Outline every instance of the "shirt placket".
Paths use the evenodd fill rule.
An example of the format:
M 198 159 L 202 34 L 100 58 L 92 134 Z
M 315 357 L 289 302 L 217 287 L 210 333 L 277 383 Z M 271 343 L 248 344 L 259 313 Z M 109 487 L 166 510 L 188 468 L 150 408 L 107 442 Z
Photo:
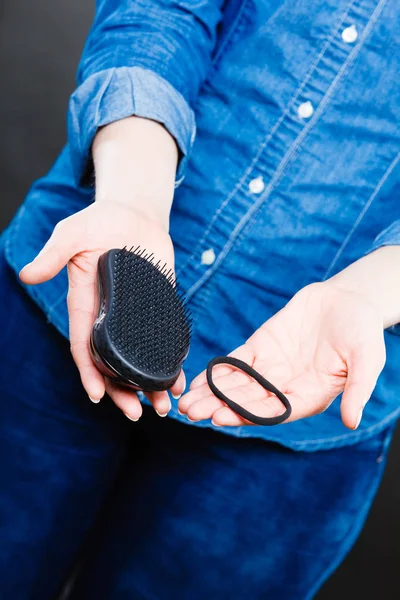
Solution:
M 201 312 L 206 302 L 205 284 L 217 272 L 242 230 L 251 220 L 262 205 L 267 202 L 285 172 L 287 166 L 299 152 L 309 131 L 315 126 L 329 101 L 334 95 L 336 87 L 360 51 L 365 40 L 383 8 L 385 0 L 367 2 L 359 1 L 350 4 L 344 13 L 339 25 L 327 39 L 315 64 L 297 90 L 281 116 L 272 134 L 268 136 L 268 142 L 259 149 L 253 162 L 244 179 L 238 184 L 236 192 L 220 212 L 185 266 L 185 286 L 188 291 L 188 298 L 194 311 Z

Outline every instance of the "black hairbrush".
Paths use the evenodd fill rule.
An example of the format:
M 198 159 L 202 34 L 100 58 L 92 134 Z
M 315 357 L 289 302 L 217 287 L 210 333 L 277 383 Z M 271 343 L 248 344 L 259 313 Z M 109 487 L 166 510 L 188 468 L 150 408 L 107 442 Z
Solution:
M 159 263 L 154 263 L 153 255 L 148 255 L 139 248 L 129 250 L 125 248 L 111 250 L 102 255 L 98 262 L 98 276 L 100 303 L 98 316 L 93 326 L 90 343 L 91 353 L 97 367 L 107 377 L 120 384 L 144 391 L 160 391 L 169 389 L 177 380 L 183 363 L 189 351 L 191 327 L 189 315 L 183 295 L 179 293 L 173 272 Z

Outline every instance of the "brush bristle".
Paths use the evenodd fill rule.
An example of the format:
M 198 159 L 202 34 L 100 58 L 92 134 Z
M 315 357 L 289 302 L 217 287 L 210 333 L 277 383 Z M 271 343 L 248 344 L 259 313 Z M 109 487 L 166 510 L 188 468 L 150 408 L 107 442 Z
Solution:
M 190 314 L 186 307 L 183 294 L 179 293 L 177 283 L 172 271 L 159 264 L 155 264 L 152 256 L 137 248 L 133 251 L 125 248 L 116 255 L 114 269 L 114 300 L 109 322 L 109 330 L 112 341 L 120 353 L 130 362 L 143 371 L 167 376 L 175 372 L 188 350 L 190 342 L 191 324 Z

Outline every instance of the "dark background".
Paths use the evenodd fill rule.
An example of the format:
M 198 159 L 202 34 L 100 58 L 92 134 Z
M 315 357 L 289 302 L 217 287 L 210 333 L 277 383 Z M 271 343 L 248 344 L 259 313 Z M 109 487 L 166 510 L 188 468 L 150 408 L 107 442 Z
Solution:
M 65 118 L 68 98 L 74 87 L 75 70 L 92 17 L 94 0 L 0 0 L 0 185 L 1 193 L 0 216 L 0 231 L 4 228 L 23 199 L 32 181 L 47 171 L 65 141 Z M 362 535 L 350 555 L 318 596 L 318 600 L 359 600 L 391 600 L 400 597 L 398 573 L 400 530 L 400 483 L 398 475 L 397 462 L 400 456 L 400 429 L 398 429 L 389 457 L 389 463 L 382 486 Z

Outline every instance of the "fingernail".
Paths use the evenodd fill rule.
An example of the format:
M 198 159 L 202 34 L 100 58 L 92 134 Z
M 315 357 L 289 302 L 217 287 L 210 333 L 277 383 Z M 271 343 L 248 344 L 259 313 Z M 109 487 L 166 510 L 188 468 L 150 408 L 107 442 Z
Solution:
M 362 418 L 363 410 L 361 409 L 358 417 L 357 422 L 354 428 L 355 429 L 357 429 L 359 426 Z
M 28 266 L 32 264 L 32 262 L 27 263 L 20 271 L 19 274 L 21 274 L 24 269 L 28 267 Z
M 100 402 L 101 398 L 97 399 L 91 398 L 93 397 L 88 396 L 92 403 L 97 404 Z
M 156 410 L 156 412 L 159 416 L 163 418 L 167 416 L 168 414 L 168 412 L 162 413 L 160 413 L 160 412 Z
M 178 408 L 177 410 L 179 415 L 183 416 L 185 414 Z
M 140 417 L 136 418 L 136 419 L 130 416 L 129 414 L 125 413 L 123 414 L 130 420 L 134 422 L 137 422 L 138 421 Z
M 182 393 L 178 395 L 173 395 L 175 394 L 171 393 L 172 397 L 176 400 L 180 400 L 179 399 L 182 395 L 184 392 L 186 388 L 186 377 L 183 373 L 183 388 Z
M 212 420 L 212 425 L 216 427 L 220 427 L 221 425 L 217 423 L 216 423 L 213 421 Z
M 197 422 L 197 420 L 195 419 L 190 418 L 187 414 L 187 419 L 192 422 Z
M 166 417 L 168 414 L 172 407 L 171 403 L 169 403 L 169 405 L 168 409 L 164 412 L 162 412 L 162 413 L 155 409 L 156 413 L 161 417 Z

